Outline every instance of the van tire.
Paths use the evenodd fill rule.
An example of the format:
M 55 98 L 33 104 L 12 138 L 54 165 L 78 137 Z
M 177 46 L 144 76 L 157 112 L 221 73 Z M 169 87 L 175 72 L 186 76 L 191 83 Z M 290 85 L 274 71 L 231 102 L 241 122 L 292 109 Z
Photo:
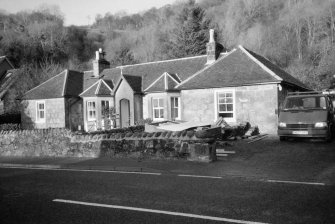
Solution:
M 333 137 L 332 131 L 332 127 L 329 127 L 327 133 L 327 137 L 325 138 L 326 142 L 330 143 L 332 141 Z

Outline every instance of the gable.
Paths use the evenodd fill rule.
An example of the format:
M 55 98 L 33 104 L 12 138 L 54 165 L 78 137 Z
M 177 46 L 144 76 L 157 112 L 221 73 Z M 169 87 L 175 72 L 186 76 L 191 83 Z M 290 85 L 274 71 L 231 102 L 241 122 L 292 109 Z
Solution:
M 96 91 L 96 95 L 101 96 L 109 96 L 111 95 L 113 91 L 104 80 L 101 80 L 97 90 Z
M 175 86 L 180 83 L 174 78 L 179 78 L 174 75 L 172 77 L 170 74 L 166 73 L 165 73 L 162 75 L 156 80 L 146 89 L 143 91 L 148 92 L 161 92 L 171 90 L 175 90 Z
M 102 96 L 111 96 L 113 91 L 113 89 L 102 79 L 100 79 L 97 81 L 92 85 L 85 90 L 80 94 L 81 97 L 85 97 Z M 112 85 L 111 82 L 110 85 Z M 109 83 L 108 80 L 107 82 Z
M 129 97 L 133 96 L 135 92 L 133 90 L 127 81 L 123 78 L 121 78 L 118 83 L 115 89 L 114 88 L 114 93 L 115 97 L 119 97 L 120 95 L 124 96 L 128 96 Z

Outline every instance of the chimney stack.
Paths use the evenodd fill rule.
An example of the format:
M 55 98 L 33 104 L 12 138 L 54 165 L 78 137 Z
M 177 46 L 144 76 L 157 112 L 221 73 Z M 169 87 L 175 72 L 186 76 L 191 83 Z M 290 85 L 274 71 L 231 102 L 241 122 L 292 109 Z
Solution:
M 212 64 L 212 63 L 216 61 L 216 60 L 219 56 L 222 50 L 223 50 L 223 46 L 222 45 L 215 42 L 215 36 L 214 29 L 210 29 L 209 31 L 210 36 L 209 41 L 206 45 L 207 57 L 207 61 L 206 65 Z
M 94 61 L 93 59 L 93 73 L 94 77 L 99 77 L 101 72 L 105 69 L 110 68 L 110 63 L 104 58 L 106 53 L 101 50 L 103 49 L 99 48 L 99 49 L 100 50 L 95 52 L 96 56 Z

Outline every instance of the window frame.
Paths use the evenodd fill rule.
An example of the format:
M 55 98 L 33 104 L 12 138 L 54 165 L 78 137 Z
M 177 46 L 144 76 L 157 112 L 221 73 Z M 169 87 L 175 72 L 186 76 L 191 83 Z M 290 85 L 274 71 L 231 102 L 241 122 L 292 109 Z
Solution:
M 90 121 L 96 121 L 97 119 L 97 102 L 94 100 L 89 100 L 86 102 L 86 106 L 87 120 Z M 96 116 L 92 117 L 90 115 L 90 111 L 94 112 L 94 115 Z M 94 102 L 94 108 L 93 108 L 90 106 L 88 105 L 91 103 L 93 104 Z
M 220 116 L 218 115 L 221 113 L 226 113 L 223 111 L 219 111 L 219 102 L 220 98 L 219 95 L 225 93 L 231 93 L 232 95 L 232 100 L 233 102 L 231 103 L 233 107 L 233 110 L 229 112 L 233 114 L 233 117 L 224 117 L 225 121 L 230 122 L 236 122 L 236 100 L 235 89 L 223 89 L 221 90 L 217 90 L 214 92 L 215 112 L 215 119 L 213 120 L 217 120 Z
M 170 102 L 171 120 L 181 120 L 181 98 L 178 96 L 171 96 L 170 98 Z M 174 118 L 173 117 L 173 110 L 176 109 L 177 109 L 178 113 L 178 116 Z M 179 100 L 178 101 L 178 105 L 176 108 L 175 103 L 175 99 Z
M 163 121 L 165 118 L 164 113 L 165 115 L 165 99 L 162 97 L 154 97 L 156 98 L 152 98 L 152 119 L 155 121 Z M 155 110 L 158 110 L 159 111 L 159 115 L 162 115 L 162 117 L 155 118 Z M 154 105 L 154 101 L 157 100 L 158 100 L 158 107 L 155 107 Z M 161 99 L 163 103 L 162 104 L 164 105 L 160 105 L 159 103 Z M 162 114 L 161 114 L 160 110 L 163 110 Z
M 101 119 L 104 119 L 103 108 L 103 102 L 105 102 L 105 105 L 107 101 L 108 103 L 108 109 L 110 110 L 112 108 L 111 105 L 111 101 L 107 99 L 101 99 L 100 104 Z M 107 117 L 107 119 L 110 119 L 110 115 L 108 112 Z
M 40 101 L 36 101 L 36 123 L 45 123 L 46 121 L 46 105 L 44 100 L 38 100 Z M 40 116 L 40 112 L 42 112 L 43 111 L 44 116 L 42 119 Z M 43 109 L 41 109 L 40 110 L 39 105 L 43 105 Z

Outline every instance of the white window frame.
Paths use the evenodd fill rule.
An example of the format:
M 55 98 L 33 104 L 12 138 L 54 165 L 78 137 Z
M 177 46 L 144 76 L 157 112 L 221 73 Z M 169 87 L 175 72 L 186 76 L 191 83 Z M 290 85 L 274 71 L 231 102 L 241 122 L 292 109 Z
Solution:
M 176 120 L 181 120 L 181 101 L 180 97 L 176 96 L 171 96 L 170 99 L 170 107 L 171 115 L 171 119 L 173 119 L 172 117 L 172 110 L 176 108 L 179 110 L 177 110 L 178 112 L 178 116 L 174 118 Z M 177 108 L 174 104 L 175 102 L 176 101 L 172 99 L 176 99 L 178 100 L 178 104 Z
M 86 103 L 87 119 L 89 121 L 95 121 L 97 118 L 97 102 L 93 100 L 88 100 Z M 93 117 L 90 116 L 90 111 L 94 112 L 95 116 Z M 94 102 L 94 108 L 88 105 L 92 104 L 91 103 L 93 104 Z
M 111 101 L 107 99 L 102 99 L 100 102 L 101 108 L 100 106 L 101 118 L 103 118 L 103 110 L 102 112 L 103 107 L 103 105 L 102 107 L 103 102 L 108 102 L 108 109 L 109 109 L 113 108 L 111 106 Z M 110 117 L 109 113 L 107 118 L 109 119 Z
M 236 122 L 236 102 L 235 89 L 221 89 L 223 90 L 218 90 L 214 91 L 214 95 L 215 109 L 215 115 L 214 120 L 216 121 L 219 117 L 219 112 L 220 114 L 219 107 L 219 94 L 226 93 L 232 93 L 233 103 L 233 110 L 231 112 L 233 113 L 233 117 L 227 117 L 223 119 L 228 122 Z
M 46 121 L 46 108 L 45 101 L 36 101 L 36 123 L 45 123 Z M 40 112 L 42 112 L 43 110 L 44 116 L 42 119 L 40 116 Z M 41 109 L 40 110 L 39 105 L 43 105 L 43 109 Z
M 152 117 L 154 121 L 163 121 L 165 117 L 164 115 L 165 111 L 164 105 L 165 103 L 165 99 L 162 97 L 155 97 L 157 98 L 152 98 Z M 162 119 L 160 116 L 157 118 L 155 118 L 155 110 L 158 110 L 159 111 L 159 115 L 161 115 L 160 111 L 163 110 L 162 117 L 163 115 Z M 155 107 L 154 105 L 154 101 L 157 100 L 158 100 L 158 107 Z M 160 105 L 159 103 L 161 99 L 163 101 L 163 105 Z

